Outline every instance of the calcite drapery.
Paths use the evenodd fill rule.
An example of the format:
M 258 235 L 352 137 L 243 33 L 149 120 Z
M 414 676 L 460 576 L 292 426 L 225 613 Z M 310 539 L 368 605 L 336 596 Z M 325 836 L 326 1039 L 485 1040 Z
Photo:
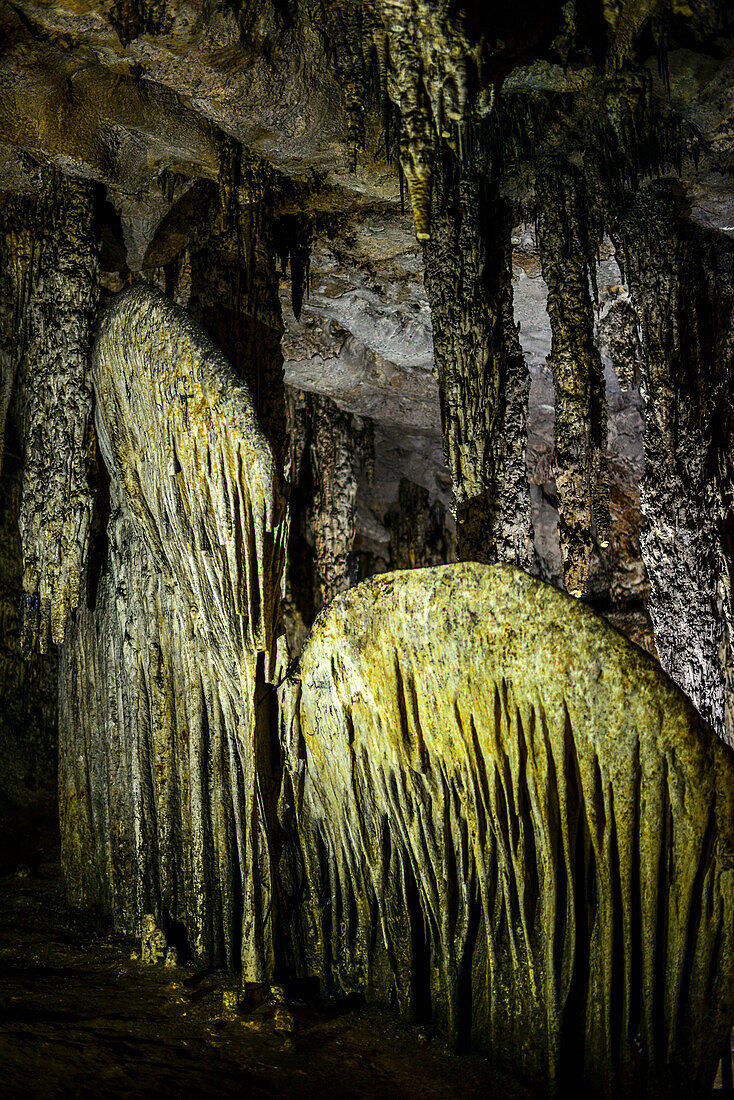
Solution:
M 608 543 L 610 524 L 605 450 L 606 440 L 605 384 L 600 355 L 594 343 L 594 318 L 589 286 L 589 254 L 585 186 L 579 172 L 566 165 L 551 162 L 536 169 L 537 228 L 544 278 L 548 286 L 548 309 L 552 334 L 551 362 L 555 387 L 554 465 L 559 504 L 559 533 L 566 589 L 576 597 L 585 594 L 589 576 L 594 536 L 604 548 Z
M 278 763 L 263 702 L 275 671 L 276 641 L 281 629 L 277 594 L 282 566 L 282 500 L 272 452 L 257 424 L 249 390 L 199 328 L 160 293 L 141 286 L 120 295 L 104 319 L 94 351 L 93 369 L 100 448 L 111 479 L 110 554 L 96 594 L 96 606 L 80 613 L 64 650 L 61 683 L 61 793 L 63 852 L 71 898 L 77 902 L 99 901 L 111 909 L 121 927 L 137 930 L 142 913 L 151 911 L 186 925 L 191 948 L 199 960 L 235 962 L 239 953 L 245 979 L 260 980 L 272 971 L 276 931 L 271 843 Z
M 690 1096 L 706 1094 L 734 1013 L 734 758 L 652 660 L 585 607 L 512 567 L 465 564 L 379 576 L 338 597 L 316 623 L 301 659 L 288 763 L 309 890 L 304 910 L 305 967 L 329 986 L 396 1001 L 408 1016 L 442 1018 L 456 1039 L 472 1042 L 543 1091 L 564 1096 L 582 1087 L 586 1096 Z
M 57 645 L 63 641 L 68 612 L 78 605 L 92 509 L 91 492 L 88 481 L 88 458 L 91 400 L 89 357 L 98 292 L 98 247 L 94 225 L 94 185 L 50 172 L 43 180 L 39 197 L 6 223 L 5 249 L 15 305 L 13 336 L 17 363 L 8 363 L 9 350 L 3 354 L 1 413 L 6 412 L 11 388 L 15 383 L 15 411 L 25 454 L 20 522 L 24 568 L 24 649 L 31 650 L 37 638 L 43 652 L 50 636 Z
M 458 558 L 489 562 L 500 559 L 528 568 L 534 557 L 529 485 L 526 468 L 527 410 L 530 381 L 514 320 L 511 275 L 511 213 L 487 169 L 472 161 L 461 164 L 448 150 L 436 165 L 433 196 L 431 237 L 424 247 L 426 291 L 431 308 L 436 376 L 438 380 L 446 461 L 452 472 L 456 512 Z

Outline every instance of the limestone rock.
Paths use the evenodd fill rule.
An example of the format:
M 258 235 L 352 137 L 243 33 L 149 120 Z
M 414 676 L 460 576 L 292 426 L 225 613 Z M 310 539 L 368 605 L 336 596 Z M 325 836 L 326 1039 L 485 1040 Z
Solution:
M 33 865 L 40 854 L 49 852 L 58 843 L 57 816 L 57 686 L 58 658 L 55 649 L 43 655 L 35 652 L 25 661 L 21 653 L 22 553 L 18 523 L 21 495 L 21 474 L 18 468 L 12 470 L 9 454 L 0 477 L 0 874 L 11 872 L 22 857 Z M 18 440 L 10 437 L 8 451 L 17 455 Z
M 528 568 L 534 562 L 530 497 L 526 465 L 528 396 L 531 382 L 514 321 L 511 270 L 511 213 L 492 174 L 494 166 L 481 161 L 461 162 L 447 152 L 436 166 L 431 239 L 425 244 L 426 290 L 431 307 L 434 338 L 435 369 L 439 387 L 445 459 L 452 472 L 457 528 L 457 552 L 460 559 L 484 561 L 506 560 Z
M 198 326 L 158 292 L 141 286 L 119 296 L 103 321 L 93 355 L 99 444 L 111 479 L 106 554 L 88 606 L 80 610 L 63 651 L 61 677 L 61 809 L 63 854 L 70 896 L 78 904 L 99 903 L 125 931 L 137 931 L 143 913 L 167 911 L 186 928 L 192 955 L 203 962 L 241 963 L 245 978 L 259 980 L 272 969 L 274 931 L 271 831 L 274 808 L 273 750 L 266 707 L 281 629 L 277 594 L 282 566 L 282 505 L 272 452 L 258 426 L 248 389 Z
M 641 507 L 645 522 L 641 538 L 642 554 L 650 581 L 649 611 L 661 664 L 720 735 L 734 745 L 734 697 L 731 680 L 734 621 L 731 580 L 734 569 L 731 529 L 734 483 L 730 457 L 734 438 L 731 411 L 734 353 L 734 245 L 723 236 L 686 221 L 678 212 L 676 196 L 669 184 L 656 181 L 629 198 L 618 216 L 618 229 L 644 343 L 639 381 L 644 413 L 645 468 L 641 486 Z
M 167 961 L 167 942 L 165 932 L 157 926 L 155 914 L 144 914 L 142 920 L 141 951 L 141 962 L 150 965 L 162 964 Z
M 551 362 L 555 386 L 554 463 L 559 505 L 559 532 L 566 588 L 574 597 L 587 594 L 594 536 L 605 549 L 611 536 L 605 451 L 607 433 L 604 378 L 600 354 L 594 343 L 593 307 L 589 288 L 589 257 L 592 251 L 586 223 L 586 206 L 577 174 L 551 163 L 536 173 L 536 190 L 539 204 L 538 233 L 541 249 L 543 275 L 548 286 L 548 309 L 552 334 Z
M 78 605 L 92 509 L 88 472 L 91 395 L 89 359 L 98 292 L 98 250 L 94 214 L 95 192 L 91 184 L 52 172 L 42 175 L 43 185 L 37 203 L 27 204 L 24 218 L 18 213 L 5 225 L 4 258 L 8 258 L 15 299 L 14 344 L 18 362 L 7 372 L 7 359 L 2 371 L 5 409 L 11 388 L 15 383 L 15 410 L 25 453 L 20 528 L 23 547 L 25 604 L 24 647 L 29 652 L 37 638 L 43 653 L 50 637 L 57 645 L 63 641 L 68 612 Z
M 304 965 L 327 986 L 396 1002 L 408 1017 L 439 1019 L 459 1043 L 470 1042 L 542 1091 L 564 1096 L 581 1088 L 587 1096 L 705 1096 L 734 1015 L 734 758 L 650 657 L 583 606 L 512 567 L 465 564 L 379 576 L 338 597 L 318 619 L 301 659 L 288 760 L 309 890 L 304 910 Z

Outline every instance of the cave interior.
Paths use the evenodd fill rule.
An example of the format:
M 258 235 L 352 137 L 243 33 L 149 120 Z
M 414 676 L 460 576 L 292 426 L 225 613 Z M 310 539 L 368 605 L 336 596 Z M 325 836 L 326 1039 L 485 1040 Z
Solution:
M 734 5 L 717 0 L 0 0 L 0 1094 L 10 1097 L 260 1096 L 558 1098 L 731 1098 L 734 1002 Z

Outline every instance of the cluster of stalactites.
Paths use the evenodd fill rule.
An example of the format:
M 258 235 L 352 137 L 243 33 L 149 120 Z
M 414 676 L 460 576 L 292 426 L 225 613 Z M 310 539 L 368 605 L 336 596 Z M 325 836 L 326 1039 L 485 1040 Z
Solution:
M 422 0 L 337 0 L 331 13 L 336 39 L 336 58 L 344 73 L 349 115 L 348 141 L 351 149 L 352 167 L 356 167 L 356 151 L 364 142 L 364 119 L 369 67 L 374 63 L 381 111 L 388 129 L 391 103 L 398 109 L 400 121 L 399 154 L 411 201 L 418 240 L 429 238 L 432 165 L 435 144 L 439 137 L 456 141 L 457 127 L 467 118 L 470 88 L 479 84 L 469 79 L 468 70 L 476 69 L 477 55 L 466 31 L 462 12 L 448 12 L 448 4 Z M 484 114 L 491 105 L 493 94 L 490 86 L 478 96 L 472 110 Z
M 425 240 L 430 236 L 430 206 L 434 158 L 442 142 L 461 154 L 470 127 L 492 113 L 496 88 L 512 72 L 515 90 L 573 91 L 616 75 L 630 55 L 643 29 L 650 23 L 663 55 L 666 5 L 637 0 L 618 3 L 599 2 L 599 10 L 592 15 L 576 0 L 548 10 L 528 45 L 526 28 L 507 10 L 485 15 L 480 36 L 469 4 L 453 5 L 444 0 L 333 0 L 327 7 L 333 36 L 336 61 L 344 81 L 349 115 L 348 138 L 354 171 L 357 148 L 364 144 L 370 68 L 374 68 L 381 110 L 388 129 L 391 102 L 399 112 L 399 158 L 408 186 L 418 239 Z M 523 69 L 536 44 L 542 56 L 559 58 L 561 66 L 538 59 Z
M 78 604 L 92 509 L 92 498 L 88 480 L 91 396 L 88 359 L 98 295 L 98 247 L 94 226 L 94 188 L 90 184 L 52 172 L 46 176 L 36 201 L 24 207 L 25 220 L 18 214 L 4 219 L 4 253 L 7 261 L 6 280 L 13 305 L 10 343 L 6 335 L 2 358 L 2 413 L 6 413 L 14 387 L 14 406 L 25 456 L 20 524 L 23 550 L 25 608 L 23 632 L 24 649 L 31 651 L 37 638 L 43 652 L 50 638 L 59 645 L 63 640 L 68 613 Z
M 608 544 L 610 523 L 605 449 L 607 432 L 604 375 L 600 354 L 594 342 L 594 313 L 590 290 L 590 257 L 593 251 L 589 238 L 585 185 L 574 169 L 554 163 L 537 167 L 536 176 L 537 230 L 544 278 L 548 288 L 548 307 L 552 337 L 550 361 L 555 385 L 554 470 L 559 503 L 559 533 L 565 586 L 573 596 L 582 596 L 586 592 L 595 540 L 603 549 Z

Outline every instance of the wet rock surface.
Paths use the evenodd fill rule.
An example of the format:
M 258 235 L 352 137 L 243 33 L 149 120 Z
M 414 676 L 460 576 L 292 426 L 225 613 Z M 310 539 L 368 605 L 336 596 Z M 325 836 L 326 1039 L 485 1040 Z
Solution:
M 63 902 L 59 868 L 49 861 L 33 877 L 0 877 L 0 1060 L 3 1096 L 10 1100 L 38 1100 L 66 1096 L 97 1098 L 145 1096 L 278 1097 L 410 1098 L 418 1095 L 435 1100 L 449 1095 L 463 1100 L 530 1100 L 526 1092 L 505 1079 L 492 1076 L 481 1059 L 449 1056 L 427 1032 L 402 1025 L 391 1010 L 361 1006 L 358 999 L 329 1005 L 305 998 L 299 989 L 280 1005 L 259 987 L 245 1000 L 237 996 L 235 1010 L 225 1009 L 223 993 L 232 979 L 220 972 L 143 965 L 134 946 L 111 935 L 94 916 L 70 909 Z

